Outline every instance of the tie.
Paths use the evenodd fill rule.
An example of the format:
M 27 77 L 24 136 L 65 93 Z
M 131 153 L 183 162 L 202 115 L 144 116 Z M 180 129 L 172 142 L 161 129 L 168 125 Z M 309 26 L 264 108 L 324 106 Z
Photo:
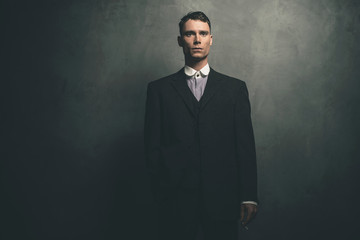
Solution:
M 201 95 L 201 91 L 200 82 L 199 84 L 200 79 L 196 79 L 196 75 L 195 73 L 194 78 L 195 88 L 194 95 L 199 102 L 201 97 L 202 93 Z

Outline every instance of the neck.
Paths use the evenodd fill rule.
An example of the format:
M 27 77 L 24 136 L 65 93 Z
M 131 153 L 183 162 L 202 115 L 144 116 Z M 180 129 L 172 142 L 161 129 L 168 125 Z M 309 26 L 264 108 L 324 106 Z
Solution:
M 201 59 L 200 61 L 192 59 L 186 58 L 185 59 L 185 64 L 190 67 L 198 71 L 201 69 L 208 63 L 207 58 Z

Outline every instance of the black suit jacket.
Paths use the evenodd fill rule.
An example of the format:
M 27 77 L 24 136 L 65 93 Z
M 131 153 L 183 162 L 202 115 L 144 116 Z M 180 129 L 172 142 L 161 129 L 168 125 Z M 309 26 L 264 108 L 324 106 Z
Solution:
M 210 216 L 219 219 L 234 219 L 239 217 L 241 201 L 258 201 L 257 194 L 257 177 L 255 147 L 253 131 L 250 114 L 250 106 L 246 84 L 242 81 L 219 73 L 212 69 L 209 74 L 204 93 L 198 105 L 187 83 L 184 68 L 176 73 L 149 83 L 147 93 L 144 134 L 146 155 L 148 166 L 157 191 L 166 191 L 166 189 L 187 188 L 201 188 L 204 206 Z

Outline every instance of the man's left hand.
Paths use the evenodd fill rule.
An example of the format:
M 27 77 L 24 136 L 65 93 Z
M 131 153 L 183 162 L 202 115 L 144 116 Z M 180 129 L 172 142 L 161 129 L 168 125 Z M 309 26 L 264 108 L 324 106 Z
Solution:
M 252 204 L 245 203 L 241 204 L 241 209 L 240 220 L 242 225 L 245 226 L 249 224 L 251 220 L 255 218 L 257 211 L 257 205 L 253 204 Z

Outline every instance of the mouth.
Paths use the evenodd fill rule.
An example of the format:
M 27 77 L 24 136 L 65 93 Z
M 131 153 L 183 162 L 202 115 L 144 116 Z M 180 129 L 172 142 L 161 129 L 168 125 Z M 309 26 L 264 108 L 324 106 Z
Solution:
M 201 51 L 203 49 L 201 48 L 192 48 L 193 51 Z

